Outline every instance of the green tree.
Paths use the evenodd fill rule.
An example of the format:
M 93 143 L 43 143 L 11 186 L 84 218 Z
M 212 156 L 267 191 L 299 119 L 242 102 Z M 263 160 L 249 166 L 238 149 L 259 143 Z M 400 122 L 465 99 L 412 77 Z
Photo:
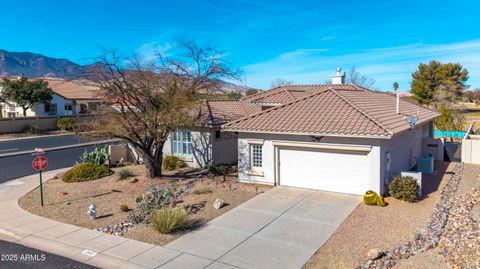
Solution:
M 411 88 L 412 97 L 421 104 L 428 105 L 435 101 L 435 93 L 440 90 L 447 90 L 458 99 L 460 98 L 467 87 L 465 83 L 468 79 L 468 70 L 457 63 L 451 63 L 443 64 L 438 61 L 431 61 L 427 64 L 420 63 L 417 70 L 412 75 L 413 78 Z
M 250 88 L 245 91 L 245 95 L 247 96 L 255 94 L 259 92 L 259 90 L 254 88 Z
M 435 121 L 435 127 L 440 130 L 447 131 L 464 131 L 466 126 L 465 116 L 455 109 L 453 109 L 444 105 L 441 105 L 438 110 L 441 114 L 441 117 L 437 118 Z
M 98 68 L 92 73 L 91 80 L 100 87 L 105 103 L 113 103 L 112 107 L 104 107 L 97 113 L 95 121 L 85 121 L 79 127 L 88 130 L 96 131 L 94 135 L 115 137 L 123 139 L 133 146 L 142 157 L 145 163 L 148 177 L 152 178 L 162 176 L 162 167 L 164 146 L 172 132 L 176 130 L 188 130 L 199 125 L 197 114 L 192 113 L 204 95 L 199 95 L 213 89 L 221 88 L 221 79 L 237 79 L 239 71 L 234 69 L 220 57 L 222 53 L 214 48 L 201 46 L 193 41 L 184 41 L 180 40 L 174 44 L 177 53 L 168 55 L 158 53 L 154 59 L 147 61 L 138 57 L 119 57 L 115 51 L 105 51 L 99 58 Z
M 15 106 L 20 106 L 23 111 L 23 116 L 26 116 L 26 111 L 36 105 L 36 104 L 49 102 L 52 98 L 53 92 L 48 86 L 48 82 L 40 79 L 38 80 L 29 80 L 25 77 L 21 77 L 20 79 L 11 80 L 6 78 L 4 78 L 0 85 L 2 88 L 0 95 L 0 100 L 10 105 Z

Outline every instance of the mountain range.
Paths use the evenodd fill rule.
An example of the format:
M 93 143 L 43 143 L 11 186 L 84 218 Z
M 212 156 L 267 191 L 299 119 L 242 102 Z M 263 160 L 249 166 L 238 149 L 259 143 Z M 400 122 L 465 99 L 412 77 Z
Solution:
M 67 59 L 47 57 L 41 54 L 29 52 L 11 52 L 1 49 L 0 50 L 0 77 L 12 77 L 25 76 L 31 78 L 40 78 L 44 77 L 59 78 L 70 80 L 78 79 L 88 73 L 95 64 L 89 65 L 80 65 Z M 236 84 L 224 81 L 220 81 L 221 88 L 225 91 L 243 92 L 247 87 L 236 85 Z

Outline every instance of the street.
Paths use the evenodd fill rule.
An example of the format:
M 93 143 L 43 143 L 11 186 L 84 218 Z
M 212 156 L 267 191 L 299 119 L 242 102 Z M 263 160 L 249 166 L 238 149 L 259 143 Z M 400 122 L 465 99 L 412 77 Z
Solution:
M 87 138 L 76 135 L 61 135 L 63 136 L 42 137 L 36 138 L 12 140 L 0 142 L 0 184 L 13 179 L 31 174 L 36 172 L 32 168 L 32 163 L 33 157 L 29 154 L 19 155 L 15 156 L 1 157 L 1 155 L 6 153 L 10 154 L 28 150 L 32 150 L 35 148 L 48 148 L 73 145 L 80 143 L 91 142 L 97 140 L 103 140 L 100 138 Z M 76 162 L 80 162 L 80 156 L 86 151 L 84 150 L 90 151 L 97 147 L 101 147 L 105 145 L 92 145 L 90 146 L 83 146 L 47 152 L 46 156 L 49 161 L 48 167 L 44 171 L 48 171 L 66 167 L 73 166 Z
M 66 268 L 77 269 L 94 269 L 95 267 L 88 265 L 63 257 L 31 248 L 22 245 L 0 240 L 0 268 L 11 269 L 37 268 L 40 269 L 62 269 Z

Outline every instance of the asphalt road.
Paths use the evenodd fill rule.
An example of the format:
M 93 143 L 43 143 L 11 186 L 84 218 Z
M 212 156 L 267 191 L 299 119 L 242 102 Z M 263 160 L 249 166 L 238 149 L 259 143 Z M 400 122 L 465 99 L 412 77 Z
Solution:
M 66 135 L 54 136 L 50 137 L 46 136 L 42 137 L 25 139 L 21 139 L 5 141 L 0 141 L 0 154 L 5 153 L 11 153 L 19 151 L 32 150 L 35 148 L 48 148 L 75 144 L 82 143 L 94 140 L 96 138 L 88 137 L 84 137 L 72 134 L 73 135 Z
M 89 265 L 88 265 L 63 257 L 31 248 L 25 247 L 25 246 L 5 241 L 0 241 L 0 268 L 11 269 L 23 269 L 27 268 L 38 269 L 92 269 L 97 268 Z
M 14 153 L 18 151 L 32 150 L 37 147 L 44 148 L 71 145 L 92 141 L 92 139 L 85 140 L 85 138 L 73 135 L 68 135 L 64 136 L 45 137 L 28 139 L 22 139 L 10 141 L 0 141 L 0 154 L 5 153 Z M 0 157 L 0 184 L 13 179 L 33 174 L 35 172 L 32 167 L 32 161 L 34 157 L 28 154 L 8 157 Z M 97 147 L 101 147 L 105 145 L 93 145 L 47 152 L 46 156 L 48 159 L 49 163 L 46 171 L 58 169 L 73 166 L 76 162 L 80 162 L 80 156 L 86 151 L 84 150 L 90 151 Z

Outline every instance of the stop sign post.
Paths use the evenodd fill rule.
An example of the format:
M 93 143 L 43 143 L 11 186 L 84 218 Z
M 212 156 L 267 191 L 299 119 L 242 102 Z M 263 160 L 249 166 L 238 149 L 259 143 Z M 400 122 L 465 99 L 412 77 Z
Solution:
M 35 170 L 39 171 L 40 185 L 41 207 L 42 205 L 42 208 L 44 204 L 43 201 L 43 187 L 42 176 L 42 172 L 48 165 L 48 159 L 44 156 L 45 154 L 45 149 L 39 148 L 35 148 L 35 153 L 31 155 L 36 156 L 32 162 L 32 166 Z

